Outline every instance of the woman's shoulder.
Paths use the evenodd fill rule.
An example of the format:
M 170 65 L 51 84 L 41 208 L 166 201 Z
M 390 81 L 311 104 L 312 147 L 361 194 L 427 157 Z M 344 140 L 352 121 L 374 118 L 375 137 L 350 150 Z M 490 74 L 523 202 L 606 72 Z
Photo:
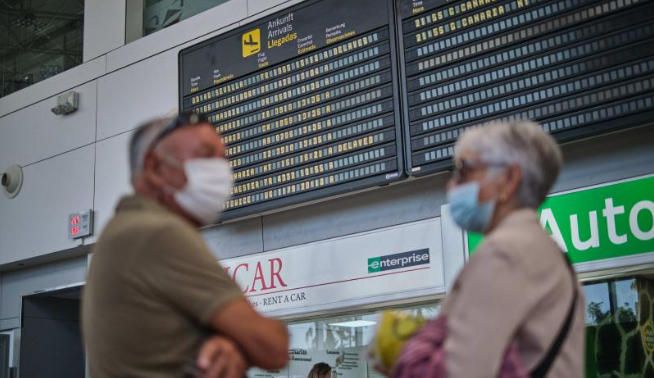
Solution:
M 486 237 L 485 241 L 489 249 L 500 251 L 515 258 L 528 258 L 533 261 L 534 254 L 554 250 L 559 250 L 559 247 L 551 237 L 536 219 L 530 220 L 523 222 L 515 222 L 503 225 L 492 232 Z
M 478 264 L 488 265 L 490 260 L 505 265 L 513 269 L 518 269 L 530 277 L 539 277 L 550 274 L 555 270 L 563 270 L 567 269 L 560 256 L 562 252 L 559 247 L 549 234 L 538 224 L 527 227 L 518 227 L 514 229 L 504 228 L 490 234 L 480 245 L 478 249 Z
M 504 272 L 516 272 L 520 267 L 521 263 L 519 255 L 511 253 L 499 243 L 495 240 L 487 238 L 479 245 L 474 253 L 470 256 L 468 261 L 463 268 L 460 275 L 460 279 L 468 281 L 486 277 L 490 275 L 496 277 Z
M 495 260 L 510 262 L 514 262 L 520 255 L 510 252 L 513 250 L 505 240 L 494 235 L 490 235 L 481 242 L 474 253 L 470 258 L 469 262 L 477 261 L 484 262 Z

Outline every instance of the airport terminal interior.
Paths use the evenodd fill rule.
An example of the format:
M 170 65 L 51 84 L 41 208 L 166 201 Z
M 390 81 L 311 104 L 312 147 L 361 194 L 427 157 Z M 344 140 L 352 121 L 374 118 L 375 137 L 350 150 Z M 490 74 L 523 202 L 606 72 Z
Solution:
M 225 142 L 225 156 L 233 173 L 233 187 L 219 219 L 198 229 L 209 250 L 259 314 L 284 321 L 289 331 L 288 365 L 280 369 L 249 368 L 246 377 L 303 378 L 321 361 L 331 367 L 330 378 L 381 378 L 371 354 L 384 313 L 389 309 L 425 322 L 437 318 L 459 272 L 471 261 L 484 238 L 457 225 L 448 196 L 448 183 L 455 170 L 455 142 L 465 132 L 491 121 L 533 120 L 557 142 L 564 156 L 560 174 L 538 212 L 539 221 L 572 263 L 584 293 L 585 350 L 579 351 L 587 378 L 654 377 L 654 0 L 0 0 L 0 378 L 91 378 L 81 327 L 82 297 L 94 250 L 120 199 L 132 192 L 128 149 L 134 131 L 147 120 L 179 113 L 203 115 Z

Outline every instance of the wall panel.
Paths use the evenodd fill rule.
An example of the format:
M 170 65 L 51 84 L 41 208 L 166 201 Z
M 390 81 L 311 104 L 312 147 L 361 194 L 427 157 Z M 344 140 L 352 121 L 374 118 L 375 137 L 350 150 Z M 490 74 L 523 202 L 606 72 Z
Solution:
M 90 145 L 24 168 L 24 180 L 22 190 L 16 198 L 10 200 L 3 195 L 0 195 L 0 265 L 45 254 L 77 247 L 81 242 L 68 239 L 67 232 L 67 218 L 69 213 L 80 210 L 93 208 L 94 145 Z
M 210 33 L 236 23 L 247 16 L 247 7 L 246 0 L 231 0 L 180 22 L 172 26 L 146 36 L 128 44 L 107 54 L 107 67 L 110 72 L 132 64 Z
M 2 116 L 34 104 L 40 101 L 71 89 L 97 78 L 105 73 L 106 63 L 106 56 L 101 56 L 42 81 L 4 97 L 0 98 L 0 116 Z
M 114 0 L 110 1 L 102 0 L 85 0 L 84 25 L 83 56 L 83 60 L 86 61 L 107 53 L 123 45 L 125 40 L 126 0 Z
M 1 278 L 2 282 L 0 288 L 2 295 L 0 305 L 0 319 L 7 321 L 11 319 L 16 319 L 20 317 L 22 296 L 32 294 L 38 291 L 79 283 L 85 280 L 87 268 L 87 261 L 85 256 L 56 262 L 46 265 L 33 267 L 11 272 L 4 272 Z
M 151 118 L 177 109 L 177 56 L 176 51 L 170 50 L 107 75 L 98 81 L 98 141 L 133 129 L 141 123 Z
M 127 132 L 102 141 L 97 142 L 95 185 L 94 201 L 95 221 L 94 237 L 88 242 L 94 242 L 97 238 L 102 230 L 113 214 L 116 205 L 121 196 L 131 192 L 131 188 L 129 179 L 128 145 L 132 132 Z
M 96 97 L 96 82 L 92 81 L 81 86 L 71 89 L 78 92 L 80 97 L 79 110 L 69 115 L 55 115 L 50 111 L 56 104 L 56 98 L 52 97 L 36 103 L 28 107 L 0 118 L 0 140 L 2 144 L 0 150 L 0 171 L 12 164 L 17 164 L 25 166 L 67 151 L 92 143 L 95 138 L 95 129 L 97 102 Z

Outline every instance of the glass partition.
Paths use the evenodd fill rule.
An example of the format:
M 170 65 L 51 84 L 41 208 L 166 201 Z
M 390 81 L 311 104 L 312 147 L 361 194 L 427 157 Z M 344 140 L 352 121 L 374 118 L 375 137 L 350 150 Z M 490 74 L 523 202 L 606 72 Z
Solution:
M 82 63 L 84 1 L 60 0 L 36 1 L 28 0 L 0 1 L 0 97 L 4 96 L 69 69 Z
M 327 363 L 331 368 L 331 376 L 342 378 L 357 378 L 380 377 L 368 363 L 367 356 L 368 348 L 375 334 L 381 311 L 373 311 L 356 314 L 310 319 L 292 322 L 289 325 L 290 338 L 289 365 L 285 369 L 277 371 L 265 371 L 253 369 L 248 372 L 248 377 L 267 378 L 306 378 L 313 367 L 319 363 Z M 400 309 L 413 315 L 427 318 L 434 318 L 438 312 L 438 304 L 431 304 L 422 306 Z
M 585 284 L 584 288 L 586 303 L 586 378 L 638 377 L 654 377 L 654 283 L 652 275 L 638 275 L 631 277 L 624 277 Z
M 229 0 L 196 0 L 192 1 L 176 0 L 143 0 L 143 36 L 150 34 L 172 25 L 192 16 L 228 1 Z
M 585 323 L 586 329 L 585 369 L 587 378 L 611 378 L 616 377 L 631 378 L 654 377 L 654 274 L 640 274 L 636 275 L 585 283 L 583 287 L 586 303 Z M 288 324 L 291 337 L 288 368 L 277 371 L 264 371 L 251 368 L 247 377 L 270 378 L 305 378 L 316 363 L 324 362 L 332 368 L 332 377 L 363 378 L 380 377 L 369 365 L 366 357 L 369 346 L 374 336 L 381 311 L 371 311 L 355 314 L 293 321 Z M 417 315 L 432 319 L 438 315 L 439 304 L 433 304 L 403 309 Z
M 10 335 L 6 334 L 0 333 L 0 378 L 9 378 L 10 360 Z

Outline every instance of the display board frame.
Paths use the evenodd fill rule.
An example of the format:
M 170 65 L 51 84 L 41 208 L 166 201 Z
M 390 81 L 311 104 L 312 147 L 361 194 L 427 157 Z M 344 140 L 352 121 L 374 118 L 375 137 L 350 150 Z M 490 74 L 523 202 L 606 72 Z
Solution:
M 437 8 L 429 8 L 405 18 L 402 13 L 402 3 L 408 3 L 412 0 L 395 0 L 396 29 L 397 33 L 399 70 L 400 78 L 403 124 L 404 124 L 405 156 L 406 171 L 408 176 L 417 177 L 427 176 L 451 171 L 453 167 L 452 157 L 445 158 L 430 164 L 414 164 L 413 159 L 414 152 L 411 130 L 411 108 L 409 102 L 410 92 L 408 86 L 409 77 L 407 67 L 405 35 L 405 22 L 427 15 L 430 11 Z M 601 109 L 605 106 L 616 104 L 619 100 L 611 102 L 604 102 L 598 105 L 581 109 L 567 114 L 587 113 L 584 115 L 594 120 L 588 124 L 550 133 L 561 144 L 601 136 L 609 133 L 650 124 L 654 118 L 654 107 L 632 114 L 603 119 L 598 118 L 598 114 L 606 113 L 607 109 Z M 536 103 L 525 108 L 503 112 L 495 116 L 481 119 L 476 125 L 496 119 L 502 119 L 538 106 L 543 106 L 548 103 Z M 442 3 L 436 6 L 442 9 L 449 7 L 456 6 L 466 1 L 460 1 L 456 3 L 446 0 L 424 0 L 413 3 Z M 620 14 L 627 13 L 635 13 L 648 5 L 646 1 L 636 1 L 627 8 L 620 10 Z M 499 3 L 509 4 L 509 1 L 480 1 L 479 4 L 486 3 L 478 9 L 490 9 Z M 653 89 L 634 97 L 634 101 L 639 100 L 639 96 L 648 102 L 652 101 Z M 508 48 L 503 47 L 499 49 L 493 49 L 478 55 L 483 57 Z M 458 130 L 456 126 L 445 126 L 442 131 Z M 603 20 L 620 17 L 618 15 L 609 13 Z M 453 146 L 459 131 L 455 136 L 448 152 L 453 154 Z M 545 121 L 554 120 L 565 117 L 548 117 Z M 557 29 L 553 34 L 561 32 L 570 28 Z M 654 40 L 649 36 L 647 41 L 654 45 Z M 608 86 L 592 89 L 598 92 Z M 458 96 L 469 92 L 460 92 L 453 97 Z M 473 125 L 464 125 L 465 129 Z M 610 51 L 620 49 L 616 47 Z M 452 35 L 462 32 L 458 31 Z M 475 74 L 465 74 L 471 76 Z
M 391 172 L 355 180 L 297 194 L 233 209 L 227 209 L 221 217 L 221 221 L 238 219 L 268 214 L 291 208 L 302 206 L 364 191 L 391 184 L 407 177 L 405 172 L 403 130 L 401 106 L 401 98 L 397 54 L 397 49 L 394 0 L 383 0 L 376 3 L 387 6 L 388 21 L 385 25 L 375 29 L 358 32 L 351 38 L 343 39 L 345 41 L 362 36 L 373 31 L 388 27 L 390 67 L 390 79 L 392 106 L 391 112 L 385 116 L 392 115 L 394 126 L 389 126 L 388 130 L 394 130 L 394 142 L 389 142 L 385 145 L 393 145 L 394 155 L 392 162 L 395 166 Z M 224 40 L 238 35 L 242 35 L 256 26 L 269 21 L 280 15 L 298 11 L 312 6 L 321 2 L 328 2 L 332 0 L 309 0 L 286 8 L 272 14 L 267 15 L 230 31 L 181 50 L 178 55 L 178 87 L 179 110 L 185 110 L 184 99 L 190 93 L 185 93 L 184 72 L 184 59 L 191 53 L 207 47 L 218 41 Z M 291 58 L 231 79 L 227 82 L 234 82 L 255 72 L 262 72 L 271 67 L 275 67 L 300 57 L 311 55 L 311 52 L 296 55 Z M 337 45 L 343 41 L 339 41 L 321 47 L 313 52 Z

